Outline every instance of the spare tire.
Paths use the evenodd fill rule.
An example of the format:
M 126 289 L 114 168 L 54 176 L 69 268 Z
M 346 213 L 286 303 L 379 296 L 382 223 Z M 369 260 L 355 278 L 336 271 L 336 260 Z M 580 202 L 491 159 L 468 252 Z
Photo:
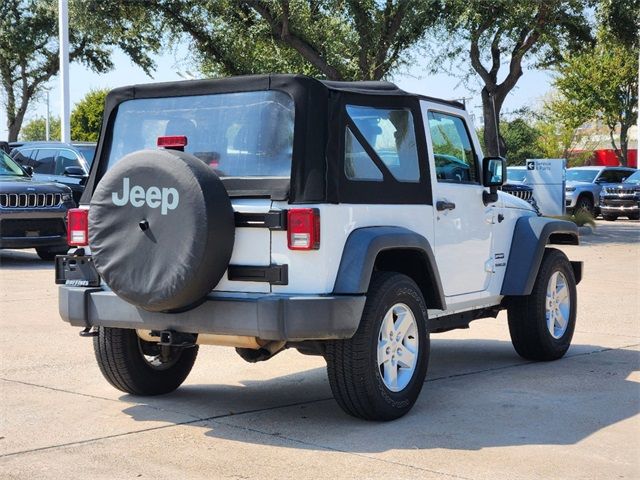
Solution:
M 91 199 L 89 214 L 89 243 L 96 268 L 108 286 L 119 296 L 128 302 L 149 311 L 166 311 L 185 310 L 198 304 L 217 284 L 226 270 L 232 253 L 235 231 L 233 210 L 225 187 L 211 168 L 192 155 L 172 150 L 143 150 L 126 155 L 102 178 Z

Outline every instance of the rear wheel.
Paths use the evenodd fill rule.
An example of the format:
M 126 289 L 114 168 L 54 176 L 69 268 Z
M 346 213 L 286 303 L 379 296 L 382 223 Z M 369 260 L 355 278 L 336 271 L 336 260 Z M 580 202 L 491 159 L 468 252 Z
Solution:
M 386 272 L 374 276 L 370 286 L 365 307 L 358 331 L 351 339 L 328 342 L 325 355 L 331 389 L 337 402 L 345 412 L 353 416 L 369 420 L 392 420 L 400 417 L 409 411 L 417 399 L 423 385 L 428 365 L 429 349 L 429 336 L 427 332 L 427 310 L 422 294 L 413 280 L 402 274 Z
M 57 255 L 65 255 L 68 251 L 68 247 L 40 247 L 36 248 L 36 252 L 41 259 L 49 261 L 54 260 Z
M 198 347 L 175 347 L 161 346 L 156 343 L 145 341 L 139 338 L 135 330 L 104 327 L 99 327 L 98 334 L 94 339 L 94 351 L 100 370 L 109 383 L 121 391 L 136 395 L 157 395 L 171 392 L 178 388 L 184 381 L 190 372 L 197 356 Z
M 545 252 L 531 295 L 512 297 L 509 302 L 508 311 L 508 323 L 513 345 L 518 354 L 526 359 L 544 361 L 559 359 L 565 354 L 570 345 L 574 331 L 576 319 L 576 285 L 574 273 L 570 263 L 564 253 L 555 249 L 548 248 Z

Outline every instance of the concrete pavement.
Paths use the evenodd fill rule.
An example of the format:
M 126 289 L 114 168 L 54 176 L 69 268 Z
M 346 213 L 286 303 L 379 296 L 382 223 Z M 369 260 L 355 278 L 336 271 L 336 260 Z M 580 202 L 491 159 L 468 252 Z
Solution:
M 547 364 L 522 361 L 511 348 L 505 315 L 472 323 L 471 328 L 432 336 L 432 352 L 427 382 L 415 407 L 406 417 L 391 423 L 368 423 L 345 416 L 331 397 L 322 359 L 287 351 L 264 363 L 246 364 L 230 348 L 202 347 L 193 371 L 182 388 L 173 394 L 148 399 L 121 394 L 104 381 L 94 360 L 91 342 L 59 319 L 51 262 L 41 262 L 32 251 L 0 251 L 0 478 L 439 478 L 640 478 L 640 322 L 640 222 L 600 222 L 595 234 L 584 238 L 584 246 L 564 248 L 572 258 L 585 260 L 585 276 L 578 288 L 579 302 L 578 322 L 572 348 L 564 359 Z

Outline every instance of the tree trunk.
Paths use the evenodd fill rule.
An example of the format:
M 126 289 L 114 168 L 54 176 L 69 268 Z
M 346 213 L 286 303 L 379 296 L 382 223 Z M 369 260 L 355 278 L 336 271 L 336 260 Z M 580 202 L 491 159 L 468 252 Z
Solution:
M 621 151 L 620 159 L 621 165 L 626 166 L 628 165 L 628 127 L 622 123 L 620 133 L 620 153 Z
M 481 91 L 484 122 L 484 143 L 487 156 L 506 156 L 506 146 L 503 139 L 500 134 L 499 121 L 501 107 L 504 100 L 497 96 L 492 96 L 485 87 Z

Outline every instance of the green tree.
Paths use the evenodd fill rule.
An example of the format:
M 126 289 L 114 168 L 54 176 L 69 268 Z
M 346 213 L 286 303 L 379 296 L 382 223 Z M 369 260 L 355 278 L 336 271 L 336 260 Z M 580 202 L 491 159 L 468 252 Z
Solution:
M 554 104 L 554 109 L 562 122 L 570 128 L 574 128 L 592 119 L 601 119 L 608 128 L 612 146 L 621 164 L 627 165 L 628 139 L 628 129 L 637 122 L 638 108 L 638 50 L 632 50 L 609 38 L 603 39 L 592 50 L 572 56 L 558 68 L 558 77 L 553 81 L 562 97 Z
M 536 122 L 534 122 L 534 114 L 527 111 L 518 112 L 511 120 L 505 120 L 501 121 L 500 126 L 501 135 L 508 153 L 506 157 L 508 165 L 524 165 L 526 159 L 537 158 L 545 158 L 545 154 L 538 144 L 541 134 Z M 479 129 L 478 133 L 483 147 L 483 152 L 485 150 L 484 139 L 484 129 Z
M 78 141 L 97 141 L 100 133 L 106 95 L 107 95 L 110 89 L 101 89 L 99 90 L 92 90 L 86 94 L 84 98 L 75 105 L 71 114 L 70 122 L 71 126 L 71 139 Z
M 50 79 L 57 75 L 59 70 L 59 55 L 57 13 L 57 3 L 50 0 L 1 0 L 0 5 L 0 75 L 2 98 L 6 107 L 6 120 L 10 141 L 16 141 L 30 102 Z M 154 66 L 149 54 L 159 49 L 160 39 L 157 28 L 146 20 L 148 12 L 142 2 L 105 2 L 98 0 L 70 0 L 69 5 L 70 26 L 69 33 L 69 62 L 82 62 L 96 72 L 104 72 L 113 67 L 110 59 L 112 47 L 119 47 L 137 64 L 148 73 Z
M 46 120 L 44 117 L 40 117 L 27 122 L 22 128 L 20 134 L 20 139 L 24 141 L 42 141 L 46 140 Z M 61 126 L 59 118 L 50 118 L 50 140 L 60 139 Z
M 384 2 L 372 0 L 159 0 L 151 7 L 161 15 L 162 25 L 191 39 L 203 72 L 208 75 L 249 74 L 275 72 L 308 74 L 334 80 L 379 80 L 408 61 L 410 48 L 423 38 L 428 29 L 438 19 L 439 3 L 435 0 L 388 0 Z
M 475 75 L 482 85 L 481 93 L 484 119 L 484 138 L 488 153 L 492 155 L 506 154 L 505 142 L 496 142 L 500 137 L 500 114 L 507 95 L 514 89 L 522 75 L 525 62 L 545 66 L 553 64 L 561 58 L 561 52 L 577 50 L 591 41 L 591 29 L 586 19 L 586 9 L 593 2 L 581 0 L 552 0 L 540 1 L 508 0 L 443 0 L 443 19 L 439 36 L 442 59 L 434 70 L 442 68 L 443 60 L 448 59 L 453 62 L 455 70 L 467 78 Z

